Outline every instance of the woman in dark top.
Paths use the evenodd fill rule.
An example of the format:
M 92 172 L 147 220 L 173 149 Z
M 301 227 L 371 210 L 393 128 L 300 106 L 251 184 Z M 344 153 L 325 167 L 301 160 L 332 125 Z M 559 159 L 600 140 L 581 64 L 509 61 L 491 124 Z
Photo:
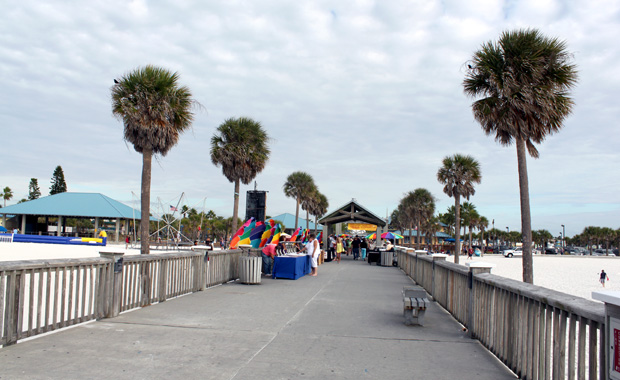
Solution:
M 363 238 L 360 244 L 361 254 L 362 259 L 365 261 L 366 261 L 366 255 L 368 247 L 367 239 Z

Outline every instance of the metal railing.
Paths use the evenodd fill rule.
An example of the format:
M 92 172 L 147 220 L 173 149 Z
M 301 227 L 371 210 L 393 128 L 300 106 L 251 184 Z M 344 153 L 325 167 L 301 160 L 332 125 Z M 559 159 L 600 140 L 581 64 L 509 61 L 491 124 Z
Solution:
M 397 248 L 399 267 L 430 294 L 434 299 L 468 329 L 470 336 L 477 339 L 522 379 L 606 379 L 605 348 L 605 312 L 603 304 L 541 287 L 486 273 L 477 273 L 475 269 L 447 262 L 442 258 L 416 254 L 404 248 Z
M 120 259 L 121 255 L 105 258 L 37 260 L 0 262 L 0 345 L 12 345 L 21 339 L 96 319 L 112 317 L 121 312 L 159 302 L 237 279 L 240 250 L 227 251 L 189 252 L 130 256 Z

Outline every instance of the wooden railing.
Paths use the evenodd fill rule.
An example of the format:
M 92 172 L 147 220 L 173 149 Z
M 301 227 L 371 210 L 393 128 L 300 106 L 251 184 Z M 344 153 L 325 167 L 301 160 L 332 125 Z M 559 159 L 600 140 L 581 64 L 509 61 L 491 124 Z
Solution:
M 123 257 L 122 264 L 115 267 L 114 258 L 65 259 L 0 262 L 0 342 L 2 346 L 14 344 L 21 339 L 92 320 L 116 316 L 121 312 L 155 303 L 237 279 L 240 250 L 227 251 L 209 251 L 207 256 L 198 252 L 142 255 Z
M 604 304 L 491 274 L 471 268 L 447 262 L 443 259 L 426 255 L 418 255 L 403 248 L 397 248 L 399 267 L 430 294 L 434 299 L 468 329 L 470 336 L 477 339 L 522 379 L 606 379 L 605 348 L 605 313 Z

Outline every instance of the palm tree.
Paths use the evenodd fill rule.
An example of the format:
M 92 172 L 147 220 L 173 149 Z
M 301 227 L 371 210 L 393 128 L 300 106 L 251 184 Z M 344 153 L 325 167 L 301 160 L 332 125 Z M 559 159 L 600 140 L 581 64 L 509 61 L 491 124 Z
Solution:
M 298 171 L 299 172 L 294 172 L 288 176 L 286 181 L 283 186 L 284 194 L 288 197 L 294 198 L 296 200 L 296 204 L 295 225 L 294 230 L 296 230 L 298 226 L 299 208 L 302 201 L 304 200 L 314 192 L 316 188 L 312 176 L 304 172 Z
M 470 196 L 475 194 L 474 184 L 481 182 L 480 164 L 473 157 L 456 154 L 452 156 L 448 156 L 443 159 L 443 164 L 438 171 L 437 176 L 438 181 L 444 185 L 443 191 L 450 197 L 455 197 L 455 263 L 459 264 L 460 244 L 460 224 L 461 220 L 460 211 L 460 200 L 461 196 L 469 200 Z
M 315 228 L 314 232 L 316 237 L 318 225 L 318 218 L 322 216 L 327 212 L 329 205 L 329 201 L 325 195 L 317 191 L 314 198 L 312 203 L 311 214 L 315 216 Z
M 149 254 L 149 227 L 151 168 L 152 156 L 159 154 L 165 156 L 168 152 L 178 141 L 180 134 L 190 127 L 194 116 L 190 109 L 194 103 L 190 90 L 186 87 L 178 84 L 179 75 L 162 68 L 148 65 L 124 75 L 120 80 L 115 80 L 115 85 L 111 88 L 113 114 L 124 123 L 124 139 L 133 144 L 134 149 L 142 155 L 143 160 L 141 192 L 141 254 Z
M 234 201 L 232 221 L 232 231 L 237 231 L 240 183 L 249 184 L 265 167 L 270 155 L 269 138 L 266 132 L 260 123 L 246 117 L 226 119 L 217 129 L 211 140 L 211 147 L 210 154 L 212 163 L 217 167 L 221 165 L 223 175 L 234 184 Z
M 479 122 L 487 135 L 494 135 L 496 140 L 503 145 L 511 145 L 514 141 L 516 146 L 519 177 L 523 244 L 523 282 L 533 283 L 533 263 L 531 251 L 531 220 L 526 155 L 526 148 L 531 157 L 538 158 L 539 154 L 534 144 L 541 144 L 547 136 L 560 130 L 564 119 L 572 112 L 573 102 L 567 92 L 576 84 L 577 76 L 576 67 L 570 63 L 571 56 L 566 50 L 566 44 L 555 38 L 548 38 L 534 28 L 502 32 L 497 43 L 487 42 L 473 55 L 464 83 L 464 92 L 472 98 L 481 98 L 473 103 L 472 107 L 475 119 Z
M 309 215 L 314 210 L 315 204 L 318 200 L 318 195 L 320 194 L 318 189 L 315 185 L 312 190 L 303 196 L 300 203 L 302 210 L 306 211 L 306 230 L 309 230 Z
M 13 197 L 13 193 L 11 189 L 8 186 L 3 189 L 3 193 L 4 207 L 6 207 L 6 201 L 12 199 Z
M 482 248 L 486 248 L 489 245 L 483 242 L 485 242 L 484 237 L 484 233 L 489 224 L 489 223 L 488 219 L 484 216 L 480 216 L 478 219 L 478 225 L 476 226 L 480 231 L 480 241 L 481 247 L 482 247 L 484 243 L 484 247 Z M 482 249 L 482 254 L 484 254 L 486 250 L 487 249 Z
M 461 213 L 462 219 L 465 228 L 466 226 L 469 230 L 469 238 L 468 243 L 470 249 L 472 245 L 472 229 L 477 223 L 479 216 L 474 204 L 468 202 L 464 202 L 461 207 Z
M 434 250 L 434 243 L 433 239 L 436 239 L 436 234 L 440 229 L 438 217 L 434 216 L 426 219 L 422 225 L 422 229 L 424 233 L 427 238 L 427 242 L 431 245 L 431 250 Z
M 435 211 L 435 199 L 427 189 L 420 188 L 408 193 L 403 199 L 403 203 L 407 214 L 410 216 L 410 220 L 413 225 L 415 225 L 417 231 L 416 242 L 416 249 L 420 249 L 420 233 L 422 228 L 422 224 L 428 219 L 432 217 Z

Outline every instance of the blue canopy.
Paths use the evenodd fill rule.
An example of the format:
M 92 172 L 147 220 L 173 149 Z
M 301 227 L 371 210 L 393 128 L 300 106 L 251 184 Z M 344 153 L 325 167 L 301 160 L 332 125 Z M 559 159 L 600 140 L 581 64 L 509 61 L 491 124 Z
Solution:
M 5 227 L 1 226 L 0 227 L 0 232 L 7 232 L 7 229 Z
M 449 238 L 444 240 L 447 242 L 455 242 L 455 239 L 453 238 Z M 463 240 L 461 239 L 458 241 L 463 242 Z

